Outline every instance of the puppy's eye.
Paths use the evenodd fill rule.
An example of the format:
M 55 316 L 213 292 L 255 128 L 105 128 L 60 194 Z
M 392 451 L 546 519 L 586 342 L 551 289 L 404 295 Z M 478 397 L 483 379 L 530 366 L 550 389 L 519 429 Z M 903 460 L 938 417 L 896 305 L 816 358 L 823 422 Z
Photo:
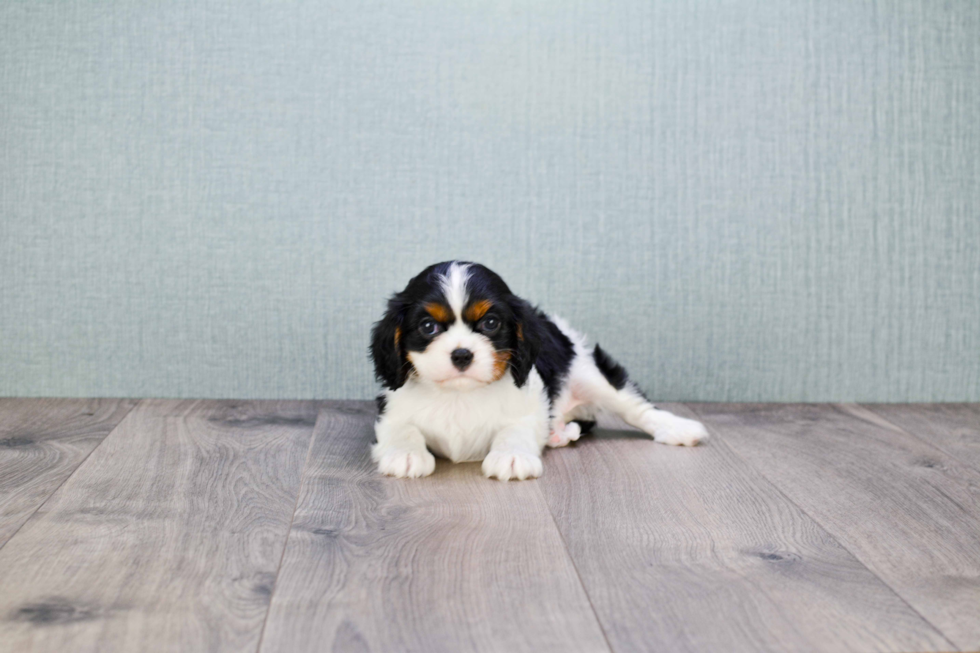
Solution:
M 481 321 L 478 326 L 479 330 L 486 334 L 491 334 L 496 332 L 500 326 L 500 321 L 496 317 L 488 316 Z
M 432 336 L 436 334 L 439 330 L 439 325 L 433 319 L 426 318 L 420 323 L 419 328 L 420 332 L 424 335 L 428 336 Z

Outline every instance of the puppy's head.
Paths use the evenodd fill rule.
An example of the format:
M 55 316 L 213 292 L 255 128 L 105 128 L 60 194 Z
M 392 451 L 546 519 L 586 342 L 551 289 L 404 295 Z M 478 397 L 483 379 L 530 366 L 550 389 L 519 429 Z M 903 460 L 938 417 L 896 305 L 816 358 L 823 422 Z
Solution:
M 505 282 L 495 273 L 480 264 L 451 261 L 431 266 L 412 279 L 406 288 L 389 299 L 387 312 L 374 326 L 370 351 L 378 380 L 392 391 L 400 387 L 411 377 L 421 382 L 449 389 L 464 390 L 496 382 L 504 377 L 508 370 L 518 388 L 524 384 L 537 356 L 540 340 L 535 311 L 528 303 L 512 294 Z

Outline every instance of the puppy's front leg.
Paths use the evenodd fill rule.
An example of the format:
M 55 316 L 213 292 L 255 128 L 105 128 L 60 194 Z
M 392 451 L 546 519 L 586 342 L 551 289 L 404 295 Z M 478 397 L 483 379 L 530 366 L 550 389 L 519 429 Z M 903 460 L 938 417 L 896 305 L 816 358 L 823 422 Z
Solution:
M 512 479 L 521 480 L 539 477 L 543 471 L 542 461 L 540 456 L 541 448 L 537 434 L 532 426 L 524 423 L 520 423 L 505 428 L 496 435 L 489 451 L 482 464 L 483 473 L 489 478 L 495 478 L 506 481 Z
M 396 477 L 421 477 L 431 475 L 435 468 L 435 457 L 427 450 L 424 437 L 420 430 L 415 425 L 394 422 L 383 416 L 376 426 L 377 443 L 372 447 L 372 458 L 378 465 L 379 471 L 383 474 Z

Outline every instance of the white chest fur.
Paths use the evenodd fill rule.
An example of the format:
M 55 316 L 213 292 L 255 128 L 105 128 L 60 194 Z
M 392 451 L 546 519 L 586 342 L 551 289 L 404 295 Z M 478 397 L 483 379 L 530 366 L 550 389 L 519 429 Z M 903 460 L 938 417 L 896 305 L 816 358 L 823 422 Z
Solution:
M 411 380 L 398 390 L 387 395 L 386 412 L 417 427 L 424 435 L 428 448 L 438 455 L 457 462 L 483 460 L 489 450 L 492 439 L 499 431 L 519 423 L 527 424 L 534 429 L 542 446 L 547 437 L 548 421 L 547 403 L 543 383 L 534 370 L 522 388 L 516 388 L 509 371 L 498 382 L 468 390 L 445 389 Z

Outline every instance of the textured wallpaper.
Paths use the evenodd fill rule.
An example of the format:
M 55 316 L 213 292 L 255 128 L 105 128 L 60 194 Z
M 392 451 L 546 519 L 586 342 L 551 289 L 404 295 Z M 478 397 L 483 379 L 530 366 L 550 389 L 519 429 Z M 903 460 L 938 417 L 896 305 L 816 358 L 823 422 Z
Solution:
M 61 1 L 0 3 L 0 395 L 59 395 L 368 398 L 376 391 L 365 355 L 369 328 L 388 296 L 428 263 L 449 258 L 477 259 L 500 272 L 516 291 L 585 330 L 624 363 L 653 398 L 664 400 L 980 400 L 980 3 L 862 0 L 538 2 L 432 0 L 413 2 L 252 1 L 85 2 Z

